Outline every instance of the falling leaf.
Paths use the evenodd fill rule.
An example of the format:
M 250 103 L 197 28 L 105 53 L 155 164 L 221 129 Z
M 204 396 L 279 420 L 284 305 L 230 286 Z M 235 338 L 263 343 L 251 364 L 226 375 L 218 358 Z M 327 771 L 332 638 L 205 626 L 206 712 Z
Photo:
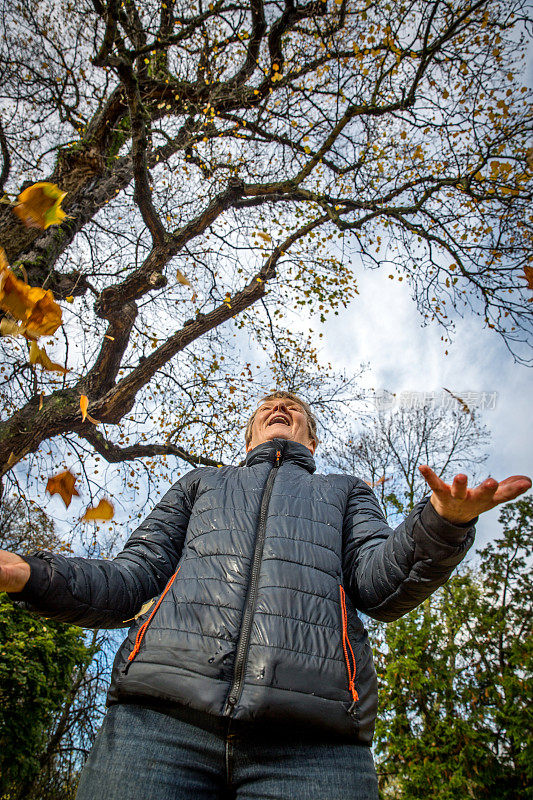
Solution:
M 80 400 L 80 408 L 82 415 L 82 421 L 86 421 L 85 420 L 87 416 L 88 404 L 88 397 L 84 395 L 81 395 Z
M 17 278 L 7 264 L 4 251 L 0 249 L 0 308 L 22 323 L 20 332 L 28 338 L 35 339 L 43 335 L 51 335 L 57 330 L 62 320 L 61 308 L 54 300 L 52 292 L 38 287 L 32 287 Z
M 178 269 L 176 273 L 176 275 L 177 279 L 180 284 L 188 286 L 192 288 L 192 286 L 190 282 L 184 274 Z
M 468 413 L 473 421 L 475 422 L 475 416 L 474 412 L 470 409 L 466 403 L 461 397 L 457 396 L 445 387 L 443 387 L 444 391 L 451 395 L 460 405 L 465 413 Z
M 35 341 L 32 341 L 30 347 L 29 360 L 31 364 L 40 364 L 45 370 L 58 372 L 65 375 L 69 370 L 56 363 L 51 361 L 44 348 L 40 348 Z
M 114 515 L 114 507 L 107 499 L 101 499 L 97 506 L 88 508 L 82 518 L 82 521 L 111 520 Z
M 61 203 L 67 193 L 61 191 L 57 185 L 47 182 L 37 182 L 21 192 L 17 199 L 17 204 L 13 210 L 18 217 L 27 227 L 45 230 L 51 225 L 61 224 L 67 215 L 61 208 Z
M 87 396 L 81 394 L 80 399 L 80 408 L 82 415 L 82 419 L 83 423 L 86 419 L 93 424 L 98 425 L 99 421 L 94 418 L 87 413 L 88 407 L 89 402 Z
M 71 296 L 66 296 L 65 299 L 69 304 L 72 304 L 74 302 L 74 298 L 71 294 Z
M 256 236 L 257 235 L 258 236 L 266 242 L 271 242 L 271 237 L 269 234 L 262 232 L 257 232 Z
M 524 266 L 523 268 L 524 270 L 524 274 L 528 284 L 528 288 L 532 290 L 533 290 L 533 268 L 528 266 Z
M 11 318 L 5 317 L 0 320 L 0 336 L 9 336 L 16 337 L 22 335 L 24 328 Z
M 50 478 L 47 483 L 46 490 L 51 495 L 58 493 L 68 509 L 73 496 L 79 496 L 79 493 L 74 486 L 76 479 L 74 475 L 68 470 Z
M 141 616 L 148 611 L 155 602 L 155 598 L 151 598 L 151 599 L 145 602 L 135 616 L 126 620 L 123 620 L 123 622 L 127 622 L 132 621 L 136 619 Z
M 374 483 L 370 481 L 364 481 L 366 484 L 372 488 L 375 488 L 386 481 L 391 479 L 390 477 L 386 477 L 384 476 L 378 480 Z
M 51 291 L 37 288 L 31 288 L 30 292 L 43 293 L 42 297 L 35 303 L 26 323 L 25 328 L 25 335 L 32 338 L 42 336 L 52 335 L 60 325 L 62 320 L 62 314 L 61 309 L 54 299 Z

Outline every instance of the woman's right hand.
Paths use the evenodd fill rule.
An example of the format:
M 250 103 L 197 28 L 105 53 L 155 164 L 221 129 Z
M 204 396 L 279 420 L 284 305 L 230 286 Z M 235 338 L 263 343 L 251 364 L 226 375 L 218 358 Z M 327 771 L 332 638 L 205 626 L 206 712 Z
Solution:
M 29 579 L 31 570 L 30 565 L 18 555 L 9 551 L 0 550 L 0 592 L 18 592 L 22 591 Z

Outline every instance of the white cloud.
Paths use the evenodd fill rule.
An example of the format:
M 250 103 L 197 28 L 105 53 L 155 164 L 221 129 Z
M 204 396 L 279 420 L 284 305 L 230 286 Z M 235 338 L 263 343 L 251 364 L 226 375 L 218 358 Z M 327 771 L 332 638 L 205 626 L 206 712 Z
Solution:
M 467 391 L 498 392 L 495 408 L 480 412 L 480 417 L 491 433 L 486 473 L 499 480 L 515 474 L 533 475 L 533 427 L 530 422 L 531 370 L 516 363 L 497 334 L 485 328 L 481 319 L 472 315 L 457 319 L 452 343 L 440 341 L 444 331 L 433 323 L 424 328 L 406 281 L 390 280 L 383 270 L 361 270 L 357 278 L 359 293 L 349 306 L 325 325 L 322 354 L 323 361 L 330 360 L 340 369 L 355 370 L 361 361 L 369 362 L 369 369 L 361 381 L 364 387 L 378 390 L 431 392 L 440 391 L 445 387 L 455 394 Z M 499 507 L 481 516 L 477 526 L 477 545 L 482 544 L 493 538 L 501 530 L 498 523 Z

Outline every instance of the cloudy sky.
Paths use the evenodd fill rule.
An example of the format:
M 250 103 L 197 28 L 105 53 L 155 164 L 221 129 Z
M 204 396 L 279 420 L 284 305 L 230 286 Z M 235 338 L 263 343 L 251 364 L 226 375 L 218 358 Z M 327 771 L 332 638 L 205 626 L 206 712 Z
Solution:
M 479 420 L 489 428 L 491 437 L 485 477 L 491 476 L 498 480 L 517 474 L 533 475 L 533 429 L 528 411 L 531 401 L 532 369 L 516 364 L 499 336 L 483 326 L 482 320 L 470 314 L 457 320 L 456 332 L 451 345 L 441 341 L 443 330 L 434 323 L 422 328 L 421 319 L 405 281 L 389 280 L 386 269 L 361 271 L 357 275 L 358 294 L 348 308 L 325 325 L 321 354 L 324 360 L 330 360 L 339 368 L 354 371 L 362 361 L 369 362 L 369 367 L 361 381 L 362 387 L 395 392 L 442 392 L 443 387 L 460 396 L 466 392 L 497 392 L 495 407 L 479 411 Z M 481 516 L 477 526 L 477 545 L 482 544 L 498 533 L 498 508 Z

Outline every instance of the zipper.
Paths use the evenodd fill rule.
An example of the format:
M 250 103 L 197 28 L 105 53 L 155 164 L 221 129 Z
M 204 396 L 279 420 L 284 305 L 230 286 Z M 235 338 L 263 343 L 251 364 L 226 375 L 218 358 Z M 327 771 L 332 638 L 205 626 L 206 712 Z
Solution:
M 229 716 L 232 710 L 237 704 L 242 693 L 244 673 L 247 660 L 252 623 L 256 602 L 259 574 L 263 553 L 268 509 L 274 481 L 281 462 L 282 453 L 277 449 L 275 463 L 268 476 L 262 499 L 250 580 L 237 649 L 234 668 L 234 676 L 226 702 L 223 714 Z
M 348 678 L 349 689 L 353 699 L 353 702 L 348 710 L 350 714 L 355 711 L 355 703 L 360 699 L 355 688 L 356 664 L 355 657 L 348 637 L 347 628 L 347 615 L 345 599 L 345 592 L 343 586 L 339 584 L 341 602 L 342 624 L 343 624 L 342 639 L 343 648 L 345 656 Z M 348 647 L 351 654 L 353 665 L 353 674 L 352 671 L 348 651 Z
M 180 569 L 181 565 L 180 566 L 169 581 L 147 620 L 141 626 L 137 634 L 133 649 L 129 655 L 127 660 L 127 664 L 122 668 L 122 674 L 126 675 L 131 664 L 138 652 L 146 631 L 150 623 L 158 609 L 166 593 L 168 592 Z

